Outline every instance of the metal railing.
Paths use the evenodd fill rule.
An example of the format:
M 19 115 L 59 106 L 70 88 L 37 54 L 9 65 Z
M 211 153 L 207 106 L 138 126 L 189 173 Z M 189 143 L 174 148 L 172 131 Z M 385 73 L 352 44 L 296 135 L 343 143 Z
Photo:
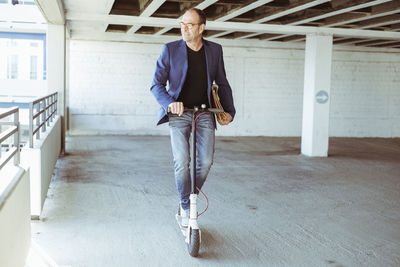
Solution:
M 47 96 L 37 99 L 30 103 L 29 114 L 29 138 L 30 148 L 33 148 L 33 137 L 36 133 L 36 139 L 40 139 L 40 130 L 45 133 L 46 129 L 46 125 L 49 126 L 57 114 L 57 108 L 58 94 L 57 92 Z M 33 125 L 35 120 L 35 126 Z
M 4 156 L 1 155 L 1 149 L 0 152 L 0 170 L 9 162 L 12 157 L 14 157 L 14 165 L 19 165 L 20 161 L 20 151 L 19 146 L 20 148 L 19 131 L 20 128 L 19 123 L 19 107 L 12 107 L 1 113 L 0 114 L 0 120 L 9 116 L 14 115 L 13 122 L 0 122 L 0 126 L 6 125 L 10 125 L 7 130 L 3 131 L 0 130 L 0 145 L 9 138 L 13 135 L 13 146 L 6 152 Z

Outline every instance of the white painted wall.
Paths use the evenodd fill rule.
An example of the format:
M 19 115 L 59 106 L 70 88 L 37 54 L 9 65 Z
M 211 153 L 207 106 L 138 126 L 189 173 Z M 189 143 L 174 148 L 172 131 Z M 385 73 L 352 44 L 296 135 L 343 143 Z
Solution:
M 2 99 L 0 101 L 5 101 L 3 98 L 9 96 L 27 96 L 34 97 L 43 96 L 47 94 L 46 87 L 46 80 L 0 80 L 0 96 Z
M 27 257 L 30 246 L 31 238 L 30 213 L 29 176 L 29 169 L 24 171 L 21 167 L 11 167 L 13 168 L 0 170 L 0 176 L 1 180 L 0 185 L 0 266 L 15 267 L 20 267 L 25 265 L 25 261 Z M 6 185 L 9 187 L 4 187 L 1 185 Z
M 64 65 L 65 53 L 65 25 L 60 25 L 48 24 L 47 35 L 47 93 L 50 94 L 58 91 L 58 115 L 64 116 L 64 91 L 65 69 Z
M 330 112 L 330 135 L 343 137 L 347 136 L 366 137 L 400 137 L 400 53 L 365 53 L 346 51 L 335 51 L 333 55 L 331 95 Z
M 70 111 L 70 134 L 169 134 L 167 125 L 155 127 L 159 107 L 149 90 L 154 72 L 155 65 L 163 44 L 85 41 L 71 40 L 69 46 L 69 60 L 68 100 Z M 301 136 L 304 70 L 304 45 L 280 45 L 253 47 L 237 45 L 224 45 L 224 56 L 227 75 L 233 89 L 237 113 L 234 123 L 228 127 L 219 127 L 216 135 L 287 136 Z M 332 69 L 330 125 L 329 130 L 330 136 L 344 136 L 365 137 L 369 136 L 388 137 L 400 137 L 400 54 L 388 50 L 366 49 L 361 48 L 356 51 L 350 51 L 351 47 L 334 47 Z
M 34 140 L 34 148 L 24 147 L 21 152 L 21 165 L 30 168 L 30 191 L 31 215 L 34 219 L 40 216 L 45 201 L 55 165 L 61 150 L 61 120 L 58 115 L 49 128 L 47 125 L 47 132 L 41 134 L 41 139 L 37 140 Z

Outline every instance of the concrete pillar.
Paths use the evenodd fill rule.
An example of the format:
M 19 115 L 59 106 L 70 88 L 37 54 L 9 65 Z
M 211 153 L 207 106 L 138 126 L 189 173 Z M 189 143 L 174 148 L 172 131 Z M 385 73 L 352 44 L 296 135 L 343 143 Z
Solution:
M 329 113 L 330 95 L 331 73 L 332 47 L 333 41 L 333 37 L 314 34 L 309 34 L 306 38 L 304 81 L 303 110 L 302 132 L 301 153 L 308 156 L 317 157 L 325 157 L 328 155 L 329 133 Z
M 62 126 L 61 136 L 62 134 L 61 146 L 63 152 L 65 149 L 65 116 L 66 112 L 65 97 L 66 96 L 65 91 L 65 45 L 66 41 L 65 34 L 65 25 L 48 24 L 47 39 L 47 83 L 48 85 L 47 90 L 48 94 L 57 91 L 58 93 L 58 114 L 61 118 Z

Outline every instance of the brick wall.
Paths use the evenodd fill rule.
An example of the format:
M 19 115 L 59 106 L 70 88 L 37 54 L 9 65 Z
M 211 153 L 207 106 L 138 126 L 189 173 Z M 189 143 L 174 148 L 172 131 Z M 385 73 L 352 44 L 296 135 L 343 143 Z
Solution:
M 69 78 L 67 91 L 70 111 L 70 130 L 72 134 L 169 134 L 167 125 L 155 127 L 159 107 L 149 90 L 154 72 L 155 64 L 161 50 L 162 44 L 149 44 L 87 41 L 71 41 L 69 47 Z M 234 123 L 228 127 L 219 127 L 216 135 L 251 135 L 280 136 L 301 136 L 304 59 L 304 50 L 300 47 L 283 48 L 277 47 L 242 47 L 229 45 L 224 47 L 224 56 L 227 75 L 232 87 L 237 113 Z M 334 49 L 332 71 L 330 136 L 345 136 L 364 137 L 368 136 L 391 137 L 400 137 L 400 55 L 395 53 L 386 53 L 338 50 Z

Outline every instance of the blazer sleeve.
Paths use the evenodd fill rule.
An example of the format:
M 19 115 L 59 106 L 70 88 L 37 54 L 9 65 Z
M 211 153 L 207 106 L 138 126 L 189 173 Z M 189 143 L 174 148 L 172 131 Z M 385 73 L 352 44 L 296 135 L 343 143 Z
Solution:
M 220 51 L 219 53 L 217 69 L 215 80 L 216 83 L 219 87 L 218 91 L 222 107 L 227 112 L 234 118 L 236 111 L 234 105 L 231 87 L 230 86 L 228 81 L 226 77 L 225 67 L 224 64 L 222 47 L 220 45 L 219 47 Z
M 169 104 L 175 101 L 174 98 L 169 95 L 166 88 L 166 85 L 169 78 L 170 67 L 170 63 L 168 46 L 164 45 L 160 56 L 157 61 L 156 66 L 155 72 L 150 90 L 151 90 L 157 101 L 166 112 Z

